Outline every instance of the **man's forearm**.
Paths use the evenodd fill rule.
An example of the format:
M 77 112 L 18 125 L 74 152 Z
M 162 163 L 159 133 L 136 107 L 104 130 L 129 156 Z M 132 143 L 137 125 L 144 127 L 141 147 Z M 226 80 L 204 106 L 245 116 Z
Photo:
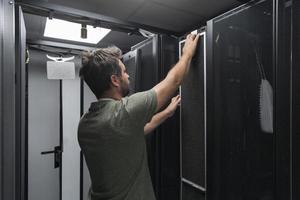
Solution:
M 177 89 L 181 84 L 184 78 L 188 72 L 190 67 L 191 57 L 185 55 L 181 57 L 177 63 L 169 72 L 166 77 L 166 79 L 170 79 L 171 80 L 170 83 L 171 84 L 174 86 L 176 92 Z
M 191 57 L 189 56 L 182 56 L 174 67 L 170 70 L 165 79 L 153 88 L 157 93 L 157 100 L 158 104 L 157 109 L 158 110 L 161 108 L 178 89 L 187 73 L 188 73 L 190 67 Z
M 156 114 L 152 117 L 151 121 L 144 126 L 144 133 L 145 135 L 151 132 L 156 128 L 168 118 L 169 118 L 169 113 L 165 110 L 162 111 Z
M 182 56 L 175 66 L 171 69 L 165 79 L 158 84 L 153 88 L 157 95 L 157 106 L 156 110 L 158 111 L 169 99 L 175 92 L 178 88 L 182 82 L 189 70 L 191 60 L 196 50 L 197 44 L 199 37 L 199 35 L 196 36 L 191 34 L 187 36 L 182 52 L 183 52 Z

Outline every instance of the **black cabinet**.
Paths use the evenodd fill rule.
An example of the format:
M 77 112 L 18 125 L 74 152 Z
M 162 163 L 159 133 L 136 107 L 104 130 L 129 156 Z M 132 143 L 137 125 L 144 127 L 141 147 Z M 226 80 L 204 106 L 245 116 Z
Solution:
M 180 182 L 179 181 L 179 112 L 176 112 L 174 116 L 165 122 L 152 133 L 149 133 L 146 137 L 146 141 L 147 147 L 149 168 L 153 185 L 157 199 L 170 199 L 174 200 L 179 199 Z M 164 35 L 156 35 L 132 47 L 131 51 L 127 53 L 123 56 L 123 60 L 128 72 L 130 79 L 131 94 L 137 92 L 148 90 L 153 87 L 165 77 L 169 70 L 178 60 L 178 39 Z
M 273 47 L 273 1 L 262 1 L 247 4 L 212 20 L 207 24 L 210 36 L 209 43 L 209 57 L 207 90 L 209 90 L 207 100 L 208 108 L 207 112 L 208 118 L 208 171 L 208 178 L 207 199 L 211 200 L 254 199 L 274 199 L 275 175 L 274 163 L 275 159 L 275 134 L 273 130 L 273 110 L 275 110 L 273 103 L 275 82 L 274 78 Z

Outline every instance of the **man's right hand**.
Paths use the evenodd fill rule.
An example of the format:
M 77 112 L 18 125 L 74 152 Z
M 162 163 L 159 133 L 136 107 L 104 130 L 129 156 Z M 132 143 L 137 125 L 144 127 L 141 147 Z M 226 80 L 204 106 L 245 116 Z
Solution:
M 193 56 L 196 50 L 197 45 L 198 41 L 198 40 L 200 36 L 199 34 L 197 35 L 193 34 L 189 34 L 186 38 L 185 44 L 182 51 L 182 56 L 186 56 L 191 59 Z

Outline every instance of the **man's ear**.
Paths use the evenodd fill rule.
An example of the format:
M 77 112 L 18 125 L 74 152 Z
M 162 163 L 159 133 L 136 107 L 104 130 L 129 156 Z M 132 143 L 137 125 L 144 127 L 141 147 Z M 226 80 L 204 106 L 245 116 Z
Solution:
M 118 76 L 114 75 L 111 75 L 111 82 L 113 86 L 118 87 L 120 85 L 120 81 Z

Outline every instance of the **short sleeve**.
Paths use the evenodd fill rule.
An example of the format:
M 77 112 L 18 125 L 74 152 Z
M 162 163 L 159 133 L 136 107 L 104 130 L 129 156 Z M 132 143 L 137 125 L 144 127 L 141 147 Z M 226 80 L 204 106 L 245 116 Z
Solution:
M 153 90 L 148 90 L 148 91 L 136 93 L 128 97 L 123 98 L 122 100 L 125 107 L 129 115 L 129 117 L 135 121 L 135 123 L 139 124 L 143 126 L 150 121 L 155 112 L 157 105 L 157 101 L 156 92 Z

